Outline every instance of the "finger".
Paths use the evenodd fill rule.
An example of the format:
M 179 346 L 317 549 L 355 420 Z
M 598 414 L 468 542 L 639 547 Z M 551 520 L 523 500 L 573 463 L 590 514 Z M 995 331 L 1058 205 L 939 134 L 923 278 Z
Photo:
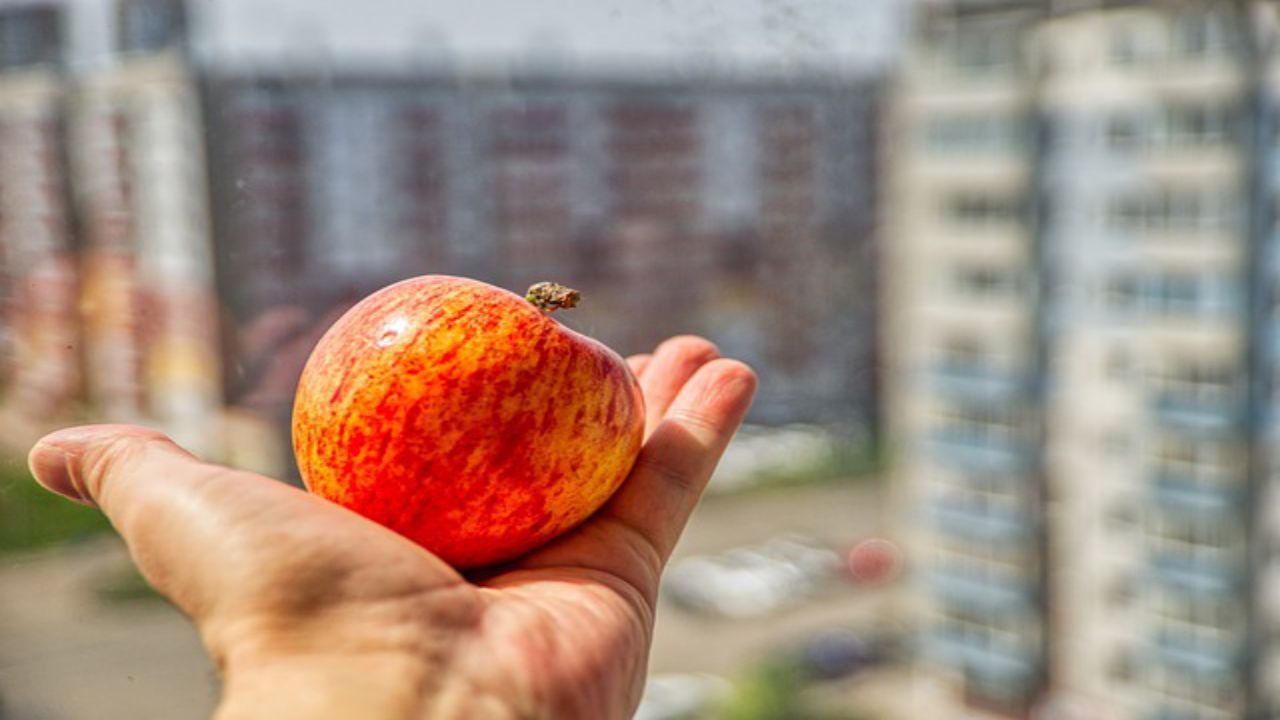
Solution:
M 98 425 L 71 428 L 50 434 L 38 441 L 29 454 L 29 467 L 36 480 L 47 489 L 83 504 L 99 507 L 110 516 L 106 506 L 115 504 L 115 492 L 107 493 L 104 481 L 114 465 L 130 465 L 161 459 L 166 463 L 199 463 L 194 457 L 160 433 L 146 428 L 120 425 Z M 113 485 L 113 490 L 131 491 L 127 478 Z
M 479 599 L 453 570 L 421 548 L 381 526 L 325 500 L 261 476 L 202 463 L 156 432 L 125 426 L 90 426 L 54 433 L 38 442 L 29 459 L 34 474 L 45 487 L 100 507 L 120 533 L 144 578 L 194 620 L 206 645 L 220 667 L 236 649 L 293 648 L 298 654 L 347 646 L 364 648 L 387 627 L 401 629 L 372 644 L 402 649 L 404 618 L 430 615 L 429 623 L 469 623 L 479 609 Z M 419 600 L 446 590 L 447 599 L 429 608 Z
M 719 356 L 717 348 L 707 340 L 694 336 L 678 336 L 666 340 L 657 347 L 640 380 L 646 407 L 646 437 L 651 434 L 661 421 L 677 395 L 698 369 Z
M 202 562 L 201 558 L 218 558 L 233 542 L 234 515 L 249 512 L 254 505 L 261 507 L 263 494 L 292 490 L 265 478 L 205 464 L 160 433 L 144 428 L 121 425 L 96 425 L 66 429 L 44 437 L 34 447 L 29 456 L 30 469 L 41 486 L 74 500 L 100 508 L 127 544 L 142 573 L 161 592 L 194 617 L 200 617 L 210 597 L 209 586 L 218 584 L 217 563 Z
M 665 418 L 647 442 L 629 479 L 601 513 L 600 522 L 618 524 L 632 530 L 652 546 L 661 562 L 665 563 L 727 445 L 742 422 L 754 396 L 757 380 L 753 371 L 744 364 L 734 360 L 716 359 L 702 366 L 679 392 Z
M 143 575 L 162 594 L 199 621 L 220 608 L 278 607 L 324 598 L 319 594 L 275 592 L 281 588 L 310 588 L 337 583 L 350 549 L 379 547 L 385 554 L 390 532 L 331 503 L 268 478 L 201 462 L 159 433 L 138 427 L 102 425 L 73 428 L 44 437 L 33 449 L 28 460 L 36 479 L 49 490 L 100 508 L 120 534 Z M 404 557 L 425 581 L 455 582 L 456 575 L 406 541 L 393 545 L 407 549 L 383 555 L 388 568 Z M 347 565 L 358 566 L 362 559 L 352 557 Z
M 721 454 L 749 407 L 757 383 L 754 373 L 740 362 L 714 359 L 697 371 L 676 397 L 668 416 L 645 445 L 634 469 L 619 491 L 597 515 L 570 534 L 518 562 L 515 570 L 543 570 L 550 568 L 593 571 L 623 581 L 620 592 L 634 591 L 638 609 L 652 611 L 661 570 Z
M 647 367 L 652 359 L 652 354 L 645 353 L 629 356 L 626 361 L 632 372 L 638 378 L 642 378 Z

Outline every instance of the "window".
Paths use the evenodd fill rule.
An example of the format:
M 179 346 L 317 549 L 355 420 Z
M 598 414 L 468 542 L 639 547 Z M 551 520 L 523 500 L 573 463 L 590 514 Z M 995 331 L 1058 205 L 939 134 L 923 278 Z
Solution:
M 1138 280 L 1132 275 L 1119 275 L 1111 278 L 1107 281 L 1104 291 L 1104 302 L 1110 308 L 1118 310 L 1125 310 L 1133 308 L 1136 304 L 1138 297 Z
M 1112 33 L 1109 44 L 1109 57 L 1112 64 L 1119 66 L 1127 66 L 1136 64 L 1141 58 L 1142 52 L 1136 28 L 1128 25 L 1116 27 Z
M 978 444 L 1004 443 L 1018 439 L 1023 430 L 1021 414 L 1014 407 L 978 402 L 970 402 L 947 407 L 938 413 L 938 429 L 944 434 Z
M 1218 145 L 1228 142 L 1232 138 L 1237 114 L 1235 108 L 1224 104 L 1186 104 L 1169 106 L 1165 112 L 1165 130 L 1168 144 L 1175 147 Z
M 1109 118 L 1105 125 L 1105 134 L 1107 146 L 1113 149 L 1126 149 L 1134 147 L 1139 144 L 1140 135 L 1139 128 L 1140 118 L 1129 115 L 1120 115 Z
M 941 570 L 984 581 L 1006 584 L 1024 584 L 1030 579 L 1030 568 L 1025 565 L 1026 557 L 1015 547 L 1011 547 L 1007 544 L 998 544 L 980 548 L 969 548 L 948 546 L 936 548 L 936 564 Z
M 962 72 L 970 74 L 981 74 L 1012 67 L 1017 59 L 1017 33 L 1014 28 L 1003 26 L 991 26 L 989 27 L 965 27 L 956 32 L 951 41 L 951 62 Z
M 1237 542 L 1241 528 L 1234 520 L 1217 518 L 1181 516 L 1168 513 L 1152 514 L 1147 530 L 1152 549 L 1158 553 L 1174 555 L 1192 555 L 1201 551 L 1226 550 Z
M 1231 472 L 1233 456 L 1226 444 L 1220 441 L 1188 441 L 1182 438 L 1161 440 L 1155 449 L 1154 462 L 1158 472 L 1173 474 L 1178 477 L 1209 479 L 1220 481 Z
M 1105 373 L 1108 378 L 1115 380 L 1124 380 L 1131 377 L 1133 369 L 1133 360 L 1127 347 L 1115 347 L 1108 352 L 1105 364 Z
M 1238 610 L 1230 600 L 1203 598 L 1193 600 L 1184 596 L 1161 594 L 1154 597 L 1154 610 L 1160 616 L 1168 620 L 1219 628 L 1229 628 L 1238 616 Z
M 948 340 L 941 349 L 940 356 L 941 361 L 944 365 L 956 367 L 972 367 L 982 365 L 987 355 L 981 344 L 977 339 L 969 337 L 956 337 Z
M 1107 589 L 1107 603 L 1114 608 L 1124 608 L 1132 604 L 1138 593 L 1134 576 L 1126 574 L 1114 580 Z
M 1196 276 L 1187 274 L 1169 274 L 1155 276 L 1150 279 L 1149 290 L 1150 296 L 1157 307 L 1174 312 L 1187 312 L 1196 309 L 1200 301 L 1200 284 Z
M 995 473 L 970 473 L 952 475 L 951 486 L 965 492 L 1013 500 L 1021 501 L 1027 490 L 1027 480 L 1017 474 Z M 1012 548 L 1002 545 L 996 547 L 984 549 L 985 553 L 1004 553 L 1021 552 L 1025 549 Z
M 1147 279 L 1148 308 L 1157 313 L 1173 315 L 1182 314 L 1207 315 L 1226 311 L 1233 305 L 1234 281 L 1227 278 L 1203 274 L 1181 273 L 1158 274 Z
M 0 14 L 0 67 L 15 67 L 39 64 L 57 64 L 60 53 L 60 36 L 59 17 L 57 9 L 49 7 L 14 8 Z
M 1114 458 L 1122 458 L 1128 455 L 1132 449 L 1133 439 L 1128 433 L 1118 429 L 1110 429 L 1103 432 L 1100 438 L 1100 445 L 1105 454 Z
M 1169 272 L 1135 275 L 1126 273 L 1115 275 L 1106 280 L 1103 290 L 1102 303 L 1111 310 L 1127 312 L 1136 310 L 1157 315 L 1213 316 L 1233 311 L 1239 302 L 1240 288 L 1238 280 L 1232 275 L 1185 272 Z
M 1177 29 L 1177 46 L 1184 55 L 1191 57 L 1199 57 L 1223 54 L 1230 47 L 1228 30 L 1225 19 L 1218 12 L 1198 10 L 1191 10 L 1180 18 Z
M 1009 226 L 1021 221 L 1023 202 L 1020 198 L 1007 195 L 966 192 L 956 194 L 947 199 L 944 206 L 947 219 L 951 224 L 970 229 L 984 229 L 996 226 Z
M 962 485 L 953 485 L 940 495 L 943 502 L 949 508 L 966 508 L 974 512 L 1000 514 L 1005 516 L 1025 514 L 1029 511 L 1022 505 L 1019 495 L 1013 486 L 1006 484 L 984 484 L 971 481 Z M 1023 562 L 1020 549 L 1013 546 L 1001 545 L 995 549 L 984 549 L 988 554 L 997 553 L 1007 562 Z
M 1195 441 L 1182 437 L 1167 437 L 1160 439 L 1157 451 L 1152 460 L 1152 477 L 1157 486 L 1178 492 L 1186 491 L 1204 493 L 1231 493 L 1242 487 L 1237 457 L 1227 452 L 1228 445 L 1214 441 Z
M 1226 362 L 1192 362 L 1175 360 L 1157 377 L 1163 386 L 1185 392 L 1195 392 L 1202 393 L 1211 390 L 1213 395 L 1227 393 L 1234 385 L 1234 366 Z
M 984 647 L 997 646 L 1002 643 L 1007 645 L 1017 643 L 1021 637 L 1025 637 L 1023 619 L 1009 613 L 976 612 L 970 608 L 955 606 L 950 606 L 941 611 L 940 631 L 972 644 Z
M 1113 150 L 1211 147 L 1226 145 L 1235 139 L 1240 114 L 1238 104 L 1227 100 L 1209 102 L 1186 102 L 1172 103 L 1150 111 L 1125 111 L 1108 117 L 1104 122 L 1105 142 Z
M 952 283 L 956 294 L 974 298 L 987 299 L 1018 294 L 1021 288 L 1018 274 L 1013 270 L 989 266 L 962 266 L 954 269 Z
M 1108 674 L 1111 679 L 1119 683 L 1126 683 L 1132 681 L 1135 677 L 1135 664 L 1132 655 L 1126 651 L 1118 651 L 1112 657 L 1108 664 Z
M 1227 229 L 1233 205 L 1228 191 L 1222 189 L 1195 187 L 1164 187 L 1121 196 L 1112 200 L 1108 208 L 1108 221 L 1113 228 L 1124 231 L 1147 233 L 1214 231 Z
M 1114 533 L 1121 534 L 1130 532 L 1140 527 L 1138 511 L 1134 502 L 1130 500 L 1118 500 L 1109 505 L 1104 519 L 1108 530 Z
M 930 150 L 941 154 L 1009 150 L 1018 148 L 1025 142 L 1026 128 L 1021 119 L 1005 115 L 974 114 L 934 117 L 927 122 L 925 130 L 925 141 Z
M 1110 201 L 1107 215 L 1109 223 L 1112 227 L 1120 229 L 1134 229 L 1145 227 L 1147 214 L 1143 198 L 1131 196 L 1127 197 L 1114 198 Z
M 185 27 L 184 6 L 182 0 L 124 0 L 120 7 L 120 34 L 119 41 L 121 49 L 127 52 L 142 52 L 159 50 L 179 44 L 182 40 Z

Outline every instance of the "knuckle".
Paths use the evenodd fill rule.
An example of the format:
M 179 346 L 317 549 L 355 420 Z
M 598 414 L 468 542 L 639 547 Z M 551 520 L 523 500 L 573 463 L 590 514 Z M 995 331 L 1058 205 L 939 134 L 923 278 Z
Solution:
M 745 396 L 753 396 L 758 385 L 758 377 L 750 367 L 739 361 L 720 359 L 707 366 L 708 381 L 700 394 L 698 405 L 724 409 L 724 402 L 729 402 L 731 406 L 736 404 Z M 717 428 L 724 423 L 724 418 L 719 418 L 713 423 Z M 705 417 L 710 418 L 711 413 L 707 412 Z
M 623 544 L 632 554 L 633 564 L 644 573 L 637 583 L 632 583 L 638 590 L 640 586 L 647 587 L 655 587 L 665 559 L 670 553 L 658 536 L 651 528 L 643 526 L 634 519 L 620 514 L 614 514 L 606 517 L 606 521 L 623 537 Z
M 158 433 L 141 434 L 122 434 L 110 436 L 88 446 L 85 450 L 78 464 L 77 480 L 89 497 L 100 504 L 102 493 L 107 492 L 108 480 L 139 465 L 148 452 L 159 446 L 173 445 L 168 438 Z
M 728 385 L 742 384 L 753 388 L 758 384 L 759 378 L 755 370 L 745 363 L 734 359 L 722 359 L 718 361 L 718 369 L 721 374 L 721 383 Z
M 696 468 L 689 467 L 656 457 L 650 456 L 645 458 L 643 462 L 644 470 L 662 484 L 675 489 L 683 495 L 700 495 L 706 480 L 705 473 Z
M 698 437 L 719 434 L 721 423 L 708 412 L 698 407 L 677 407 L 669 411 L 667 419 L 676 423 L 687 430 L 693 431 Z
M 719 357 L 719 350 L 714 344 L 702 337 L 690 335 L 681 335 L 669 339 L 662 344 L 658 351 L 671 354 L 676 361 L 683 363 L 703 363 Z

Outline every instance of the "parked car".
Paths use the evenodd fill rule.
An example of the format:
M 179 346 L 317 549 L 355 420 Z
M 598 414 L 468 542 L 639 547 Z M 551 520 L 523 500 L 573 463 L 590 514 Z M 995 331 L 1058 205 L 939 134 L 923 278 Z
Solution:
M 819 680 L 831 680 L 850 676 L 884 661 L 886 652 L 878 640 L 848 629 L 834 629 L 817 634 L 803 641 L 794 653 L 795 661 L 807 676 Z
M 663 587 L 664 594 L 673 602 L 686 609 L 729 617 L 742 618 L 761 616 L 811 597 L 838 576 L 842 567 L 840 556 L 833 550 L 806 536 L 788 534 L 771 539 L 757 546 L 735 549 L 717 556 L 694 556 L 675 563 L 668 572 Z
M 727 680 L 718 676 L 706 674 L 670 674 L 650 677 L 640 704 L 632 720 L 698 720 L 709 717 L 714 707 L 732 692 L 732 684 Z

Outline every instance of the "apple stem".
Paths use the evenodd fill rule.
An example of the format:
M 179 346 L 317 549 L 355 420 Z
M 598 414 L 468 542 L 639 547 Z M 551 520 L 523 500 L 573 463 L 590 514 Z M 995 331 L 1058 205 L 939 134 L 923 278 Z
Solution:
M 548 315 L 558 309 L 576 307 L 582 297 L 578 291 L 553 282 L 540 282 L 531 286 L 528 290 L 525 299 L 544 313 Z

